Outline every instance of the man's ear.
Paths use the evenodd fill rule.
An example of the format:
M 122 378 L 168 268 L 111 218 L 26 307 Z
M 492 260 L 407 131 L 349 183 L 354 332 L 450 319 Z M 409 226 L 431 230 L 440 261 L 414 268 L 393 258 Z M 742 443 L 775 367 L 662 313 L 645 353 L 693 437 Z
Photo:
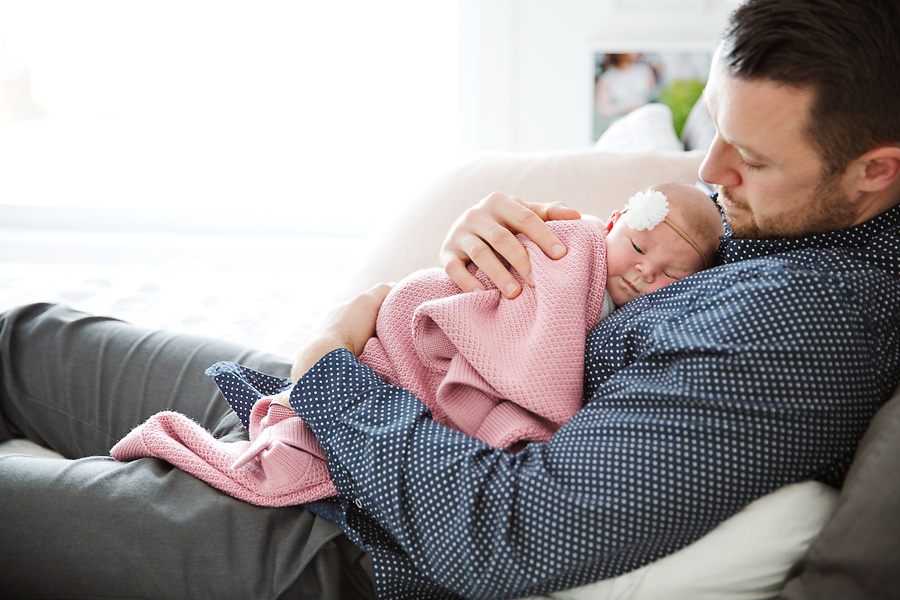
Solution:
M 608 221 L 605 227 L 605 234 L 608 235 L 621 215 L 620 211 L 614 211 L 610 216 Z
M 858 189 L 863 192 L 876 192 L 881 191 L 893 184 L 900 176 L 900 147 L 892 146 L 883 146 L 874 149 L 861 156 L 858 160 L 862 167 L 858 183 Z

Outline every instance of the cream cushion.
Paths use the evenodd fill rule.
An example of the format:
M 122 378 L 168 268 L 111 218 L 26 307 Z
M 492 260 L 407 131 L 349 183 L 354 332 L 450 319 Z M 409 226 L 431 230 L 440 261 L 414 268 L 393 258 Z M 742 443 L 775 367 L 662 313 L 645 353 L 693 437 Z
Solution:
M 704 153 L 676 151 L 610 151 L 591 149 L 542 153 L 486 153 L 472 157 L 434 180 L 430 185 L 404 203 L 390 210 L 384 225 L 376 229 L 366 246 L 371 251 L 360 257 L 352 267 L 341 296 L 348 297 L 379 282 L 396 281 L 418 269 L 439 265 L 438 254 L 444 238 L 454 221 L 468 208 L 495 191 L 516 196 L 527 202 L 562 202 L 582 212 L 604 218 L 621 207 L 634 192 L 655 183 L 668 182 L 696 183 Z

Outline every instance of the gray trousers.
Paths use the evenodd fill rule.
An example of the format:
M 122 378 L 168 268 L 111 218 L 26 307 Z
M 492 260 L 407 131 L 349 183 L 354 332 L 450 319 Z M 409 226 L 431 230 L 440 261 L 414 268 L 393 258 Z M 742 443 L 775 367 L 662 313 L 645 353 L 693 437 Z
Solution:
M 246 431 L 203 370 L 218 360 L 230 360 L 276 375 L 287 375 L 290 365 L 285 359 L 216 340 L 162 331 L 147 331 L 116 320 L 91 316 L 54 305 L 23 306 L 0 316 L 0 440 L 23 436 L 62 453 L 68 460 L 13 455 L 0 457 L 0 595 L 4 598 L 58 597 L 87 598 L 267 599 L 272 598 L 369 598 L 375 596 L 363 566 L 366 557 L 333 524 L 299 507 L 261 508 L 235 499 L 158 459 L 146 458 L 122 464 L 109 457 L 109 449 L 131 429 L 162 409 L 186 414 L 224 440 L 246 439 Z

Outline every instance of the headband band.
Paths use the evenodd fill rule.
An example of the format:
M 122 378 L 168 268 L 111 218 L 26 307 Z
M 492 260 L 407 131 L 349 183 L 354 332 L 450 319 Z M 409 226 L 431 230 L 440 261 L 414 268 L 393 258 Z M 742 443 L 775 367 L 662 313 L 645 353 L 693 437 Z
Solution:
M 686 232 L 676 225 L 666 216 L 663 221 L 663 222 L 676 232 L 683 239 L 699 254 L 703 262 L 705 269 L 709 266 L 705 256 L 699 247 Z
M 632 195 L 620 214 L 624 217 L 625 224 L 638 231 L 651 230 L 661 223 L 665 223 L 692 247 L 700 256 L 705 268 L 709 266 L 705 256 L 699 247 L 686 232 L 671 221 L 667 216 L 669 209 L 669 205 L 666 195 L 651 188 Z

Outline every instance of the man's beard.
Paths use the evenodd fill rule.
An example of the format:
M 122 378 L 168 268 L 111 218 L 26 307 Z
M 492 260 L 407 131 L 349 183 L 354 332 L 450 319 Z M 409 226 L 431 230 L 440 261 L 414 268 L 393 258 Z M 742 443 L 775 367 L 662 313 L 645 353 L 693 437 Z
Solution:
M 726 213 L 726 220 L 735 238 L 758 239 L 778 239 L 803 237 L 842 229 L 851 226 L 854 220 L 855 213 L 846 194 L 840 188 L 841 173 L 824 177 L 812 194 L 813 201 L 791 213 L 784 213 L 765 223 L 761 226 L 743 198 L 735 198 L 727 186 L 718 186 L 719 195 L 741 209 L 742 214 L 739 219 Z

